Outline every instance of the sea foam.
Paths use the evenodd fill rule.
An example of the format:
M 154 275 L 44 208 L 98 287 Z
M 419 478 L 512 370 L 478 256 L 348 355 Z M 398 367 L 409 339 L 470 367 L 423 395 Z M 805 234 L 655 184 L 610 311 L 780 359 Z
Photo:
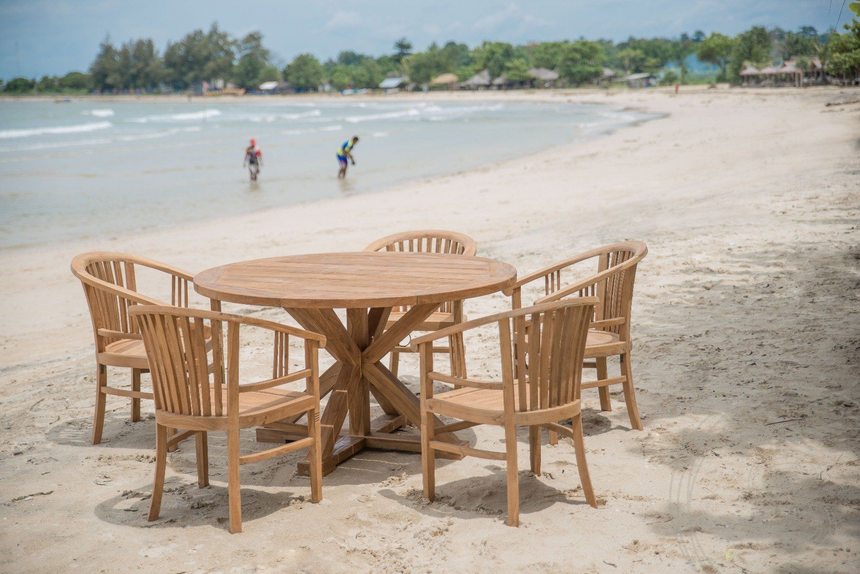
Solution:
M 221 116 L 221 112 L 215 109 L 194 112 L 160 115 L 153 115 L 130 119 L 126 121 L 137 123 L 162 122 L 187 121 L 204 120 Z
M 55 135 L 88 132 L 111 128 L 113 124 L 107 121 L 67 126 L 61 126 L 41 128 L 20 129 L 0 130 L 0 139 L 19 138 L 46 135 Z
M 110 109 L 95 109 L 89 110 L 82 112 L 83 115 L 90 115 L 96 117 L 111 117 L 115 115 L 114 110 Z

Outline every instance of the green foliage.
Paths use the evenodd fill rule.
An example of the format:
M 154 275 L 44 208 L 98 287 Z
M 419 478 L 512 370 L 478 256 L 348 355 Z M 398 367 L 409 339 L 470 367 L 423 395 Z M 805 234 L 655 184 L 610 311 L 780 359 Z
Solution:
M 429 47 L 427 51 L 411 55 L 405 61 L 405 65 L 409 79 L 421 85 L 427 84 L 435 77 L 443 73 L 452 71 L 455 65 L 450 53 L 444 52 L 434 44 Z
M 561 78 L 574 85 L 580 85 L 602 74 L 602 65 L 605 59 L 605 55 L 602 46 L 595 41 L 580 40 L 564 45 L 560 51 L 557 71 Z
M 89 78 L 86 74 L 79 72 L 70 72 L 58 80 L 59 87 L 62 89 L 73 90 L 84 90 L 88 88 L 89 84 Z
M 271 53 L 262 44 L 263 35 L 259 32 L 251 32 L 242 39 L 238 46 L 239 61 L 235 67 L 233 74 L 234 81 L 241 87 L 248 89 L 253 89 L 258 86 L 264 70 L 270 65 Z
M 36 86 L 36 82 L 37 81 L 21 77 L 17 77 L 9 81 L 4 88 L 4 93 L 21 94 L 32 93 Z
M 660 80 L 660 85 L 674 85 L 679 83 L 680 79 L 678 75 L 672 70 L 667 70 L 663 75 Z
M 207 33 L 197 30 L 188 34 L 176 43 L 168 43 L 164 56 L 165 80 L 177 89 L 186 89 L 201 82 L 219 79 L 229 80 L 233 73 L 234 62 L 236 55 L 237 41 L 219 29 L 217 23 L 213 23 Z M 259 73 L 261 67 L 255 71 Z
M 772 40 L 771 36 L 765 28 L 760 25 L 738 35 L 735 39 L 729 59 L 728 72 L 729 78 L 736 81 L 739 77 L 740 71 L 746 61 L 758 66 L 766 65 L 771 59 Z
M 856 19 L 849 24 L 844 25 L 846 33 L 830 35 L 828 49 L 829 54 L 827 59 L 826 68 L 828 72 L 837 75 L 856 76 L 860 75 L 860 20 Z
M 324 83 L 325 75 L 325 71 L 322 65 L 314 55 L 309 53 L 297 55 L 292 61 L 284 70 L 284 78 L 296 88 L 305 89 L 316 89 Z
M 374 88 L 389 74 L 406 74 L 418 84 L 426 84 L 441 73 L 452 72 L 462 81 L 486 68 L 493 79 L 503 75 L 515 82 L 528 80 L 527 71 L 530 67 L 553 68 L 568 84 L 579 85 L 601 74 L 603 66 L 631 73 L 659 73 L 668 64 L 678 66 L 674 73 L 682 84 L 687 81 L 687 57 L 694 52 L 700 61 L 712 63 L 720 68 L 719 79 L 737 79 L 744 61 L 766 66 L 773 57 L 818 57 L 825 65 L 833 53 L 833 69 L 852 69 L 851 35 L 832 32 L 835 52 L 826 41 L 831 32 L 819 34 L 813 26 L 802 26 L 795 32 L 774 28 L 755 27 L 733 38 L 715 32 L 707 36 L 700 30 L 675 38 L 630 38 L 617 44 L 610 40 L 553 41 L 516 46 L 505 42 L 485 42 L 474 48 L 452 41 L 440 46 L 434 43 L 423 51 L 414 51 L 412 43 L 403 37 L 395 43 L 393 53 L 376 57 L 346 49 L 322 65 L 312 54 L 301 54 L 283 69 L 283 77 L 299 89 L 314 89 L 328 81 L 337 88 Z M 39 82 L 38 90 L 81 90 L 90 87 L 103 91 L 150 90 L 166 84 L 175 89 L 188 89 L 204 81 L 225 80 L 253 89 L 264 81 L 279 79 L 279 71 L 272 66 L 272 54 L 265 48 L 261 33 L 253 32 L 238 41 L 213 23 L 208 31 L 196 30 L 167 46 L 162 57 L 150 39 L 131 40 L 116 48 L 108 36 L 100 45 L 87 77 L 82 74 L 63 84 L 63 80 L 46 78 Z
M 711 35 L 699 43 L 696 53 L 699 60 L 717 65 L 720 67 L 720 74 L 718 80 L 726 80 L 727 67 L 733 47 L 734 41 L 729 37 L 714 31 Z
M 396 41 L 394 45 L 395 53 L 393 56 L 393 60 L 398 64 L 404 61 L 412 53 L 413 45 L 405 36 Z
M 350 68 L 346 66 L 335 66 L 329 73 L 329 81 L 337 90 L 342 90 L 353 85 L 352 74 Z
M 37 82 L 36 87 L 36 91 L 41 92 L 55 92 L 59 90 L 59 86 L 58 77 L 45 75 Z
M 619 51 L 617 55 L 617 60 L 628 75 L 635 72 L 640 72 L 647 59 L 645 54 L 642 50 L 630 48 Z
M 476 52 L 475 57 L 475 64 L 478 69 L 485 69 L 489 70 L 490 77 L 495 78 L 502 75 L 509 61 L 513 59 L 515 54 L 514 48 L 511 44 L 502 42 L 484 42 Z
M 385 77 L 381 70 L 381 68 L 372 58 L 368 58 L 358 66 L 352 69 L 352 82 L 354 87 L 359 89 L 364 88 L 376 88 Z
M 529 47 L 529 51 L 535 67 L 554 69 L 559 61 L 562 48 L 569 42 L 542 42 L 544 43 L 535 44 Z
M 521 57 L 508 62 L 504 74 L 508 81 L 517 82 L 524 82 L 532 79 L 532 76 L 527 72 L 530 67 L 528 61 Z

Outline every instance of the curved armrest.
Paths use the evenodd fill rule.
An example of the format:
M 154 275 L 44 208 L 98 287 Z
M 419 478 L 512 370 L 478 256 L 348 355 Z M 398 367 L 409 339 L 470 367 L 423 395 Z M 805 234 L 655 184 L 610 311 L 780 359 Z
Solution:
M 476 319 L 449 327 L 423 336 L 412 340 L 410 347 L 413 351 L 417 351 L 420 345 L 425 344 L 446 337 L 496 322 L 529 314 L 542 312 L 555 308 L 559 303 L 554 302 L 549 302 L 528 307 L 495 314 Z M 600 300 L 595 297 L 583 297 L 565 303 L 569 305 L 596 305 Z
M 505 289 L 503 293 L 510 297 L 516 289 L 565 268 L 587 260 L 600 255 L 602 250 L 596 249 L 581 254 L 526 275 L 520 279 L 513 285 Z
M 326 339 L 324 335 L 266 320 L 256 318 L 205 310 L 191 309 L 160 304 L 161 305 L 145 305 L 135 306 L 128 311 L 132 316 L 149 312 L 164 313 L 174 316 L 197 318 L 233 323 L 250 325 L 298 337 L 306 341 L 317 341 L 321 349 L 325 347 Z
M 154 260 L 142 258 L 137 258 L 132 263 L 143 266 L 172 275 L 190 282 L 193 282 L 193 274 L 173 266 Z

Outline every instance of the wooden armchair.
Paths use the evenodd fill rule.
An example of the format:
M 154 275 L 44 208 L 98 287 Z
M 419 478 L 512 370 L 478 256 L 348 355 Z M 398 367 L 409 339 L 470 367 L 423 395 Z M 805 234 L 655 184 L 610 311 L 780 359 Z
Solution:
M 598 300 L 594 296 L 574 300 L 544 304 L 485 317 L 441 330 L 412 340 L 412 347 L 420 352 L 421 370 L 421 387 L 420 400 L 424 496 L 432 501 L 435 496 L 435 459 L 439 451 L 494 460 L 506 460 L 507 476 L 508 525 L 518 526 L 519 502 L 516 428 L 529 425 L 531 471 L 540 475 L 540 426 L 572 438 L 585 499 L 591 506 L 597 507 L 586 463 L 581 418 L 580 389 L 583 357 L 589 324 Z M 434 371 L 432 345 L 434 340 L 494 323 L 498 324 L 500 342 L 502 382 L 477 381 Z M 504 426 L 506 453 L 499 453 L 433 440 L 436 433 L 460 430 L 481 424 Z M 461 388 L 436 395 L 433 391 L 434 382 L 449 383 Z M 434 428 L 434 414 L 453 417 L 461 421 Z M 561 426 L 560 422 L 572 418 L 572 427 Z M 525 325 L 529 325 L 529 336 L 525 335 Z
M 616 384 L 622 385 L 631 425 L 634 429 L 643 430 L 635 398 L 631 362 L 632 341 L 630 335 L 630 322 L 635 274 L 639 263 L 648 252 L 646 244 L 640 241 L 628 241 L 605 246 L 581 254 L 527 275 L 504 292 L 512 298 L 512 307 L 516 309 L 522 307 L 523 289 L 536 283 L 543 293 L 534 300 L 534 304 L 556 301 L 569 297 L 596 296 L 599 301 L 595 308 L 595 315 L 589 331 L 584 358 L 593 360 L 582 365 L 597 370 L 597 381 L 582 383 L 582 389 L 598 387 L 602 411 L 611 411 L 611 406 L 608 386 Z M 562 272 L 568 275 L 569 269 L 579 263 L 597 259 L 597 273 L 581 280 L 570 283 L 562 278 Z M 620 356 L 622 376 L 609 378 L 607 372 L 607 359 L 611 356 Z M 557 441 L 557 434 L 551 431 L 550 438 L 554 445 Z
M 96 401 L 93 427 L 92 444 L 100 444 L 102 436 L 107 394 L 132 398 L 131 421 L 140 421 L 140 399 L 152 399 L 154 394 L 140 391 L 140 374 L 150 369 L 140 333 L 128 313 L 133 306 L 141 304 L 162 305 L 168 304 L 137 291 L 137 268 L 147 268 L 170 277 L 170 305 L 187 308 L 189 299 L 189 284 L 192 280 L 192 274 L 163 263 L 129 254 L 108 252 L 91 252 L 76 256 L 71 262 L 71 271 L 82 283 L 89 308 L 94 332 L 97 368 L 96 379 Z M 131 368 L 131 391 L 108 386 L 107 366 Z
M 325 336 L 263 320 L 211 311 L 192 310 L 166 306 L 137 305 L 128 312 L 139 325 L 151 368 L 156 412 L 156 471 L 149 515 L 150 522 L 158 518 L 161 504 L 168 445 L 195 434 L 199 486 L 208 486 L 208 431 L 227 431 L 229 515 L 231 533 L 241 532 L 240 465 L 264 460 L 304 448 L 309 448 L 312 502 L 319 502 L 322 497 L 322 477 L 320 435 L 320 405 L 318 349 L 325 346 Z M 267 329 L 274 334 L 272 379 L 239 385 L 240 328 L 242 324 Z M 308 414 L 308 437 L 261 452 L 239 456 L 239 430 L 279 421 L 289 416 Z M 289 373 L 289 336 L 304 340 L 304 369 Z M 293 391 L 278 387 L 304 379 L 306 383 L 305 392 Z M 171 440 L 167 435 L 168 426 L 186 431 Z M 211 332 L 211 370 L 207 343 L 207 332 Z M 226 346 L 222 339 L 226 322 Z
M 476 243 L 473 239 L 460 233 L 438 230 L 423 230 L 399 233 L 378 239 L 365 248 L 365 252 L 389 251 L 398 252 L 417 252 L 454 254 L 468 256 L 475 256 L 477 248 Z M 463 322 L 466 318 L 463 313 L 463 301 L 454 301 L 445 303 L 419 326 L 418 332 L 436 331 Z M 448 347 L 435 347 L 433 353 L 449 353 L 452 372 L 462 377 L 466 377 L 465 348 L 461 333 L 450 336 Z M 389 368 L 396 377 L 398 370 L 400 353 L 412 352 L 410 347 L 401 345 L 391 351 Z M 393 309 L 385 328 L 395 324 L 409 309 L 408 305 Z

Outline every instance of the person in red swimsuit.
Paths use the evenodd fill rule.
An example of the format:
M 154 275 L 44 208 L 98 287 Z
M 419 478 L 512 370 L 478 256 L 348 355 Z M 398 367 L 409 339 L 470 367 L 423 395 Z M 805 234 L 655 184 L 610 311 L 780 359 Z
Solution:
M 243 167 L 248 166 L 251 181 L 256 181 L 259 172 L 262 165 L 262 154 L 260 150 L 256 148 L 256 143 L 255 139 L 250 139 L 250 145 L 246 149 L 244 162 L 243 163 Z

